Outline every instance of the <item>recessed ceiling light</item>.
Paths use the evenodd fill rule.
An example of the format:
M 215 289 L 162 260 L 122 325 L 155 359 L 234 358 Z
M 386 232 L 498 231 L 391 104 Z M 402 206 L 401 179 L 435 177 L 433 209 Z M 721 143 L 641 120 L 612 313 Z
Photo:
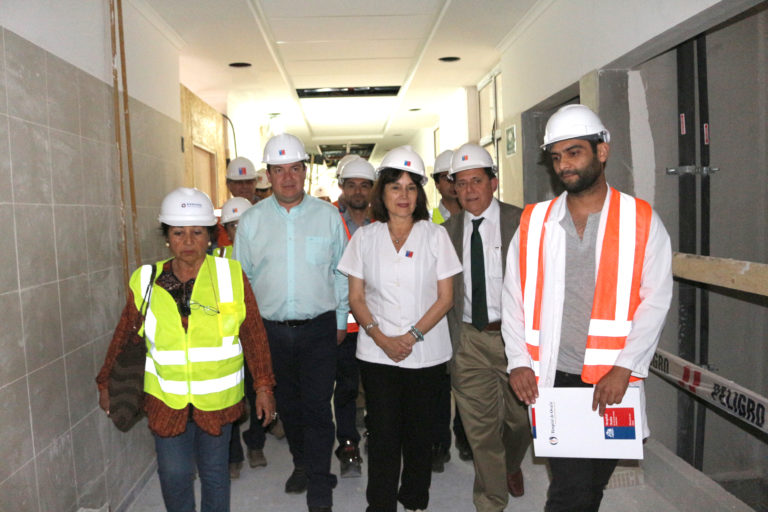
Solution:
M 233 62 L 228 64 L 230 65 L 228 66 L 235 68 L 242 68 L 251 67 L 252 65 L 251 63 L 247 62 Z
M 460 60 L 460 57 L 454 56 L 446 56 L 438 59 L 439 60 L 443 62 L 455 62 Z
M 421 110 L 421 108 L 412 108 L 408 110 L 411 112 L 416 112 Z
M 403 135 L 400 133 L 396 133 L 392 135 L 395 137 L 400 137 Z

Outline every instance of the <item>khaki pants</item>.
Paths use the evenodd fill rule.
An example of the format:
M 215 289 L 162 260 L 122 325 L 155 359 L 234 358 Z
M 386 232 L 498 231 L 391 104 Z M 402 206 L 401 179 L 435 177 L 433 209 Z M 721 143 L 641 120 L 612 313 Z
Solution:
M 452 362 L 451 375 L 454 394 L 474 456 L 475 478 L 473 493 L 473 502 L 478 512 L 502 512 L 509 500 L 505 473 L 516 473 L 532 439 L 526 409 L 515 397 L 509 385 L 503 343 L 500 332 L 489 332 L 479 331 L 469 324 L 463 323 L 461 338 Z

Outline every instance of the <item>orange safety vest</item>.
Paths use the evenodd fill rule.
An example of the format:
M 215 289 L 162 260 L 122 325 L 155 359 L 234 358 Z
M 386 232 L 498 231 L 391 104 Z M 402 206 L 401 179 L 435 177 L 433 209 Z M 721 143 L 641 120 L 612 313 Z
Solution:
M 585 383 L 595 384 L 613 367 L 631 329 L 634 314 L 641 301 L 639 293 L 646 247 L 649 235 L 652 216 L 652 210 L 649 203 L 609 188 L 610 200 L 597 273 L 596 283 L 584 361 L 581 377 Z M 534 372 L 538 382 L 539 374 L 539 339 L 544 276 L 544 248 L 545 226 L 555 199 L 527 206 L 522 215 L 520 225 L 520 272 L 524 308 L 526 345 L 532 360 Z M 631 376 L 632 382 L 640 379 Z
M 348 319 L 347 332 L 354 333 L 359 332 L 359 324 L 355 320 L 353 315 L 351 311 L 348 314 Z M 346 221 L 340 212 L 340 216 L 347 236 L 348 242 L 351 238 L 351 234 Z

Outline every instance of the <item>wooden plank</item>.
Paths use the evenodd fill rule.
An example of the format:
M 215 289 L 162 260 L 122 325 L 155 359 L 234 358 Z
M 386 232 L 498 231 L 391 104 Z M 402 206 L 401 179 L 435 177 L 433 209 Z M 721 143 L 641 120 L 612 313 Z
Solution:
M 768 296 L 768 264 L 713 257 L 709 257 L 675 252 L 673 256 L 672 268 L 675 277 L 765 296 Z

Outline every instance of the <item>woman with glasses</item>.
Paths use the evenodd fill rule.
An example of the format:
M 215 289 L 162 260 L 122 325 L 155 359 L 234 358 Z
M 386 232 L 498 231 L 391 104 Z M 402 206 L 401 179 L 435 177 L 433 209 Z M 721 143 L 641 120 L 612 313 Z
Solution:
M 168 512 L 195 510 L 193 478 L 196 469 L 201 479 L 201 512 L 227 512 L 230 503 L 229 447 L 232 425 L 244 412 L 243 370 L 246 363 L 254 378 L 257 415 L 267 426 L 276 416 L 272 389 L 275 384 L 266 334 L 251 287 L 238 262 L 207 255 L 216 223 L 211 200 L 198 189 L 180 188 L 168 194 L 163 201 L 159 218 L 172 258 L 138 268 L 131 277 L 129 295 L 97 380 L 100 393 L 100 406 L 109 414 L 108 378 L 117 357 L 130 343 L 146 343 L 147 351 L 144 379 L 144 409 L 148 417 L 148 426 L 154 435 L 161 489 Z
M 371 196 L 371 209 L 375 222 L 357 229 L 337 267 L 348 276 L 350 307 L 360 326 L 357 350 L 362 380 L 366 395 L 368 442 L 368 461 L 367 512 L 396 512 L 398 500 L 408 511 L 425 510 L 428 504 L 431 479 L 431 429 L 436 400 L 446 371 L 446 363 L 451 357 L 451 346 L 445 314 L 453 304 L 452 279 L 462 268 L 445 228 L 429 221 L 426 197 L 423 187 L 426 177 L 422 158 L 407 145 L 390 151 L 383 158 Z

